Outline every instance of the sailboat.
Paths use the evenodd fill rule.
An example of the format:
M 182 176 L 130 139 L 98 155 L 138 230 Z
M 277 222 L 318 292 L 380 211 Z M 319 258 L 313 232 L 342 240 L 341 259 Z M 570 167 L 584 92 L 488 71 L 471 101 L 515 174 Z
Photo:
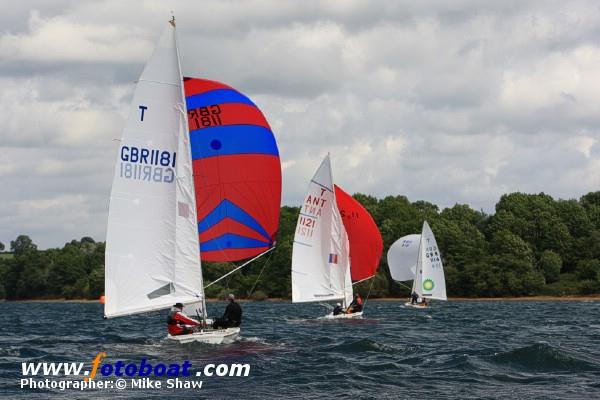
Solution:
M 308 191 L 300 211 L 295 233 L 292 257 L 292 302 L 297 303 L 306 302 L 341 301 L 345 310 L 351 302 L 353 297 L 353 280 L 359 282 L 374 277 L 376 272 L 383 247 L 381 237 L 373 220 L 366 210 L 354 199 L 340 188 L 333 184 L 330 158 L 328 154 L 322 162 L 310 182 Z M 362 316 L 363 311 L 353 313 L 329 314 L 326 318 L 354 318 Z
M 168 337 L 179 342 L 230 343 L 240 335 L 240 327 L 213 330 L 206 308 L 201 261 L 233 261 L 261 255 L 273 248 L 278 225 L 281 179 L 279 155 L 274 137 L 264 117 L 251 100 L 233 88 L 215 81 L 182 78 L 174 18 L 163 32 L 137 83 L 120 144 L 111 193 L 107 231 L 105 277 L 105 317 L 110 318 L 166 309 L 176 303 L 183 303 L 187 312 L 193 311 L 202 324 L 200 330 L 191 334 Z M 234 193 L 245 190 L 241 198 Z
M 399 282 L 413 280 L 412 293 L 417 293 L 419 300 L 416 305 L 409 302 L 405 303 L 406 307 L 426 309 L 427 305 L 420 300 L 427 299 L 447 300 L 444 271 L 440 252 L 434 235 L 428 223 L 424 221 L 421 234 L 413 234 L 402 237 L 392 244 L 387 254 L 388 263 L 392 279 Z

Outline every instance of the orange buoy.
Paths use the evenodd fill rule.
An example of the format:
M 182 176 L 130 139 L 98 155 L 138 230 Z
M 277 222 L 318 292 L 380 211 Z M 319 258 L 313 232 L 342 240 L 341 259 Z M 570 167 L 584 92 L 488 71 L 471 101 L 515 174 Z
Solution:
M 105 304 L 105 296 L 103 295 L 101 295 L 99 299 L 100 304 Z

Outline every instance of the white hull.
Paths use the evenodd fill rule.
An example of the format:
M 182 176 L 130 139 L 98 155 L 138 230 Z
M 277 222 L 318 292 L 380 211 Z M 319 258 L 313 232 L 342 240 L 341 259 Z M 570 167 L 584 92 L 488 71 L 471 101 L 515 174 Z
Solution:
M 429 308 L 429 305 L 423 305 L 419 303 L 415 304 L 410 303 L 412 302 L 407 302 L 403 304 L 405 305 L 403 306 L 410 308 L 421 309 L 425 309 Z
M 354 313 L 348 314 L 342 313 L 334 316 L 333 313 L 329 314 L 323 318 L 330 319 L 348 319 L 361 318 L 363 314 L 362 310 L 361 312 Z
M 232 343 L 239 337 L 240 331 L 239 326 L 234 328 L 201 331 L 185 335 L 175 335 L 177 336 L 168 335 L 167 338 L 178 342 L 182 344 L 196 342 L 210 344 L 227 344 Z

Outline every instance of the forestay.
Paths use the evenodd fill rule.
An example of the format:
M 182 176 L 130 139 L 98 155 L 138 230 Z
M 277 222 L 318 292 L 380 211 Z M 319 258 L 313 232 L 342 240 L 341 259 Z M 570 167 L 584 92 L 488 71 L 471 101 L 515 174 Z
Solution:
M 420 234 L 413 234 L 402 237 L 392 244 L 387 253 L 387 259 L 391 277 L 396 281 L 406 281 L 415 279 L 416 266 L 419 253 L 421 236 Z
M 301 207 L 294 239 L 292 259 L 292 302 L 304 302 L 334 300 L 344 300 L 348 305 L 352 298 L 352 285 L 350 271 L 348 237 L 336 203 L 329 155 L 327 155 L 310 181 L 308 193 Z
M 203 297 L 202 281 L 196 220 L 196 207 L 193 194 L 191 162 L 181 76 L 174 25 L 170 24 L 163 33 L 137 84 L 122 138 L 112 186 L 107 233 L 105 285 L 106 294 L 105 315 L 110 317 L 166 308 L 177 302 L 194 302 Z

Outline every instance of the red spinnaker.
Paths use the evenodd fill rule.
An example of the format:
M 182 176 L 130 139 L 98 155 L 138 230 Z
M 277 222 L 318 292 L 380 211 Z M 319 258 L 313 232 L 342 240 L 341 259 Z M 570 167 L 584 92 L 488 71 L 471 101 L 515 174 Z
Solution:
M 383 249 L 383 241 L 377 226 L 368 211 L 355 199 L 336 185 L 334 185 L 337 205 L 339 209 L 346 230 L 348 235 L 350 248 L 351 271 L 352 281 L 359 281 L 374 276 L 378 268 Z

